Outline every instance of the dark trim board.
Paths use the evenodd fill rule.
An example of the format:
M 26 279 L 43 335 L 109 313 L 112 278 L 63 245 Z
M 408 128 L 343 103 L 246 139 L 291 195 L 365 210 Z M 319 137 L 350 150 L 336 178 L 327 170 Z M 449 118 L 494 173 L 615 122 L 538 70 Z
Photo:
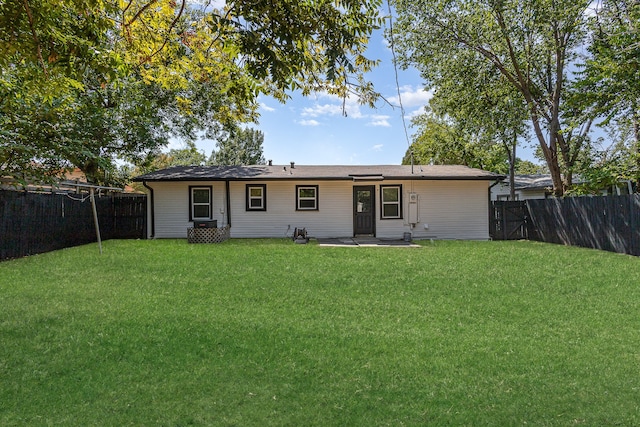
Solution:
M 369 165 L 335 166 L 303 165 L 294 167 L 284 166 L 249 165 L 247 166 L 178 166 L 153 172 L 134 178 L 135 181 L 224 181 L 229 180 L 240 181 L 353 181 L 356 185 L 360 181 L 421 180 L 501 180 L 504 176 L 481 170 L 459 165 L 426 165 L 413 167 L 406 165 Z

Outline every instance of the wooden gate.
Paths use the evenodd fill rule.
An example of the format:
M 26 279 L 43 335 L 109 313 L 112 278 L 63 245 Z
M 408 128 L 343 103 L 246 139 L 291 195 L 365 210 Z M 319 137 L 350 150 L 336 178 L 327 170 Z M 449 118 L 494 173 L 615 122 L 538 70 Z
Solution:
M 529 212 L 525 201 L 496 201 L 491 203 L 490 214 L 490 235 L 493 240 L 516 240 L 529 238 L 528 233 Z

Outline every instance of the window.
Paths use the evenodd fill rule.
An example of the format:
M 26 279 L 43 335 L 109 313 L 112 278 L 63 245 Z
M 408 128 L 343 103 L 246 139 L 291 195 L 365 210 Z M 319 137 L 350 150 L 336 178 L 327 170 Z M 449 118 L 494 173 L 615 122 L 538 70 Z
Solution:
M 212 218 L 212 186 L 207 186 L 199 187 L 189 186 L 189 202 L 190 208 L 189 219 L 190 221 L 197 220 L 208 220 Z
M 381 219 L 398 219 L 402 218 L 402 213 L 401 186 L 381 186 Z
M 247 184 L 246 187 L 246 211 L 266 211 L 266 184 Z
M 314 186 L 296 186 L 297 201 L 296 210 L 318 210 L 318 185 Z

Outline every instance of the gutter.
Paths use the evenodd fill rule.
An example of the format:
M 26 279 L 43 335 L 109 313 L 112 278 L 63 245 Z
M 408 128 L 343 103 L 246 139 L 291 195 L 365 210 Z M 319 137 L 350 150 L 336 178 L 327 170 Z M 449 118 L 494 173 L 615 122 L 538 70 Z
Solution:
M 488 222 L 489 230 L 489 238 L 493 240 L 493 236 L 491 235 L 492 225 L 491 225 L 493 220 L 492 216 L 491 199 L 491 189 L 495 186 L 502 182 L 505 178 L 505 176 L 502 176 L 492 184 L 488 187 L 488 216 L 489 224 Z
M 503 181 L 505 177 L 503 176 L 490 185 L 488 189 L 489 193 L 489 197 L 490 197 L 491 191 L 492 188 L 497 185 Z
M 226 179 L 225 183 L 226 197 L 226 202 L 227 220 L 227 224 L 231 229 L 231 215 L 230 210 L 231 206 L 230 201 L 230 181 Z
M 143 186 L 149 190 L 150 204 L 150 211 L 151 219 L 150 217 L 151 225 L 151 235 L 147 237 L 149 238 L 147 239 L 153 239 L 155 235 L 155 222 L 154 201 L 154 189 L 148 186 L 146 181 L 144 179 L 142 182 Z
M 305 176 L 287 175 L 283 177 L 264 176 L 256 177 L 234 177 L 230 178 L 224 177 L 187 177 L 167 179 L 152 179 L 151 182 L 180 182 L 187 181 L 191 182 L 208 181 L 216 181 L 214 182 L 229 181 L 239 182 L 248 181 L 344 181 L 367 180 L 415 180 L 438 181 L 491 181 L 496 179 L 496 175 L 478 176 L 465 176 L 459 175 L 447 176 L 441 175 L 435 176 L 417 175 L 387 175 L 357 175 L 352 174 L 344 176 Z

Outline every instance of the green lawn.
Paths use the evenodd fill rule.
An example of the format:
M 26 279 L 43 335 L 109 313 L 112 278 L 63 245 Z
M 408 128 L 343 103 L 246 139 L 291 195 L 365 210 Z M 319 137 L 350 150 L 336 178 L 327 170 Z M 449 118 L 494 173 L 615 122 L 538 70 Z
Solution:
M 0 425 L 164 425 L 308 426 L 385 425 L 640 425 L 640 259 L 592 250 L 525 242 L 425 242 L 423 248 L 328 248 L 282 240 L 234 240 L 218 245 L 190 245 L 182 240 L 157 241 L 106 241 L 102 257 L 94 244 L 0 263 Z

